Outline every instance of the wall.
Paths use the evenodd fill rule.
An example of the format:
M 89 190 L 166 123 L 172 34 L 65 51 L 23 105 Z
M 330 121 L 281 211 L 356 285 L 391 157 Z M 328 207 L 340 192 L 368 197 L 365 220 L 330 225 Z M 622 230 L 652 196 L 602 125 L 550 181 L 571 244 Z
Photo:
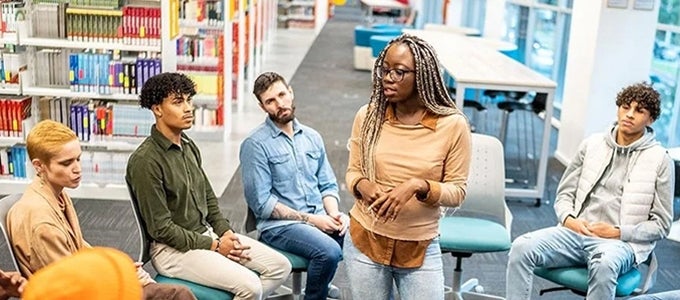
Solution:
M 571 33 L 565 78 L 561 124 L 555 156 L 563 163 L 567 163 L 575 154 L 582 140 L 593 133 L 605 130 L 615 119 L 615 98 L 618 91 L 623 87 L 636 82 L 649 81 L 648 75 L 650 71 L 659 0 L 652 11 L 632 10 L 633 0 L 629 1 L 629 9 L 607 8 L 606 1 L 575 1 L 572 13 Z

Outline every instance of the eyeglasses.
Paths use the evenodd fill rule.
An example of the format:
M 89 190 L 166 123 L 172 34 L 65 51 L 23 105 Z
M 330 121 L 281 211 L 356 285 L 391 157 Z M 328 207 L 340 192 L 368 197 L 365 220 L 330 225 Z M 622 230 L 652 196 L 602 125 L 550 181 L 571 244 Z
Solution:
M 395 82 L 400 82 L 404 79 L 404 75 L 407 73 L 411 73 L 416 71 L 412 70 L 400 69 L 396 68 L 392 69 L 383 67 L 381 67 L 377 69 L 377 78 L 382 79 L 385 75 L 389 75 L 390 79 L 394 81 Z

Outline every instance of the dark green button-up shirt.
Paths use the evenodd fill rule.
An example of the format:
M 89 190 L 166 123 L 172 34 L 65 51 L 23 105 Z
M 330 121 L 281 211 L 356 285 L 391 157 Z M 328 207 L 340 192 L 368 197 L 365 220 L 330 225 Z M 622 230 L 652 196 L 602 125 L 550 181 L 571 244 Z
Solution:
M 148 233 L 152 239 L 181 251 L 187 251 L 193 249 L 211 249 L 212 238 L 202 235 L 210 225 L 218 236 L 231 229 L 229 222 L 220 212 L 217 199 L 209 182 L 201 166 L 201 159 L 199 150 L 192 140 L 182 133 L 180 146 L 173 143 L 160 133 L 154 125 L 151 130 L 151 136 L 146 138 L 130 157 L 127 164 L 126 181 L 137 202 Z

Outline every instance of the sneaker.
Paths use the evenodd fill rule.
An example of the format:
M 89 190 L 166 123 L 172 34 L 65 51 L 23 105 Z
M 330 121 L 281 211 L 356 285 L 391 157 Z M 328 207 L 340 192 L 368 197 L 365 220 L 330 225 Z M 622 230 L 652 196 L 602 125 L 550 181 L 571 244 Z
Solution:
M 336 286 L 331 284 L 330 286 L 329 284 L 328 297 L 330 299 L 340 299 L 341 294 L 340 289 Z

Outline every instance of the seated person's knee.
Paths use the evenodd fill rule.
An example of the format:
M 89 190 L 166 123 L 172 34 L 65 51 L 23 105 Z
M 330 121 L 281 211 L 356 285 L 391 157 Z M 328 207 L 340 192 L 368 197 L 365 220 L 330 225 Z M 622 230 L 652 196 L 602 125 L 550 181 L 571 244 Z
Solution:
M 245 280 L 241 282 L 233 292 L 236 295 L 242 298 L 253 299 L 258 299 L 262 298 L 263 292 L 263 288 L 261 283 L 259 279 L 255 275 L 256 280 Z

